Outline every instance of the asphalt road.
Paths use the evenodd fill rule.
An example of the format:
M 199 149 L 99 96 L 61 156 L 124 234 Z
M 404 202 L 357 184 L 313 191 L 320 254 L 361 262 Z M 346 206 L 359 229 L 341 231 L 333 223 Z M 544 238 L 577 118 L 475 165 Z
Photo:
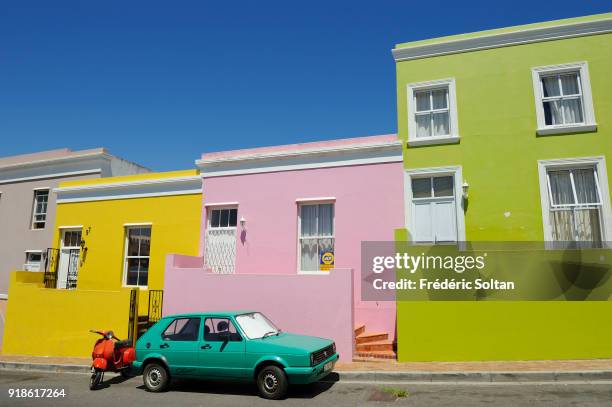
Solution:
M 575 383 L 567 384 L 508 384 L 504 385 L 478 384 L 386 384 L 327 382 L 292 388 L 287 399 L 280 401 L 270 401 L 259 398 L 253 384 L 219 383 L 196 381 L 180 381 L 173 384 L 170 391 L 159 394 L 148 393 L 144 390 L 141 376 L 125 380 L 118 376 L 106 375 L 104 388 L 93 392 L 88 389 L 88 376 L 84 374 L 23 372 L 0 370 L 0 406 L 44 406 L 48 405 L 75 406 L 133 407 L 138 406 L 215 406 L 250 407 L 279 405 L 288 406 L 383 406 L 387 405 L 402 406 L 450 406 L 454 407 L 487 405 L 500 406 L 578 406 L 582 407 L 597 406 L 612 406 L 612 382 Z M 52 398 L 9 398 L 9 389 L 33 389 L 37 388 L 65 389 L 66 397 Z M 396 400 L 381 390 L 384 386 L 407 391 L 407 396 Z

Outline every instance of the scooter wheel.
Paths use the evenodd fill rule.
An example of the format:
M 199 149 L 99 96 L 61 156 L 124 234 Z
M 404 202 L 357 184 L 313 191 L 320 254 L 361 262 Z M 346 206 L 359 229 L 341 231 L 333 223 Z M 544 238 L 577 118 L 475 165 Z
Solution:
M 96 390 L 101 383 L 102 381 L 103 376 L 103 372 L 99 370 L 93 370 L 90 378 L 89 389 L 92 390 Z

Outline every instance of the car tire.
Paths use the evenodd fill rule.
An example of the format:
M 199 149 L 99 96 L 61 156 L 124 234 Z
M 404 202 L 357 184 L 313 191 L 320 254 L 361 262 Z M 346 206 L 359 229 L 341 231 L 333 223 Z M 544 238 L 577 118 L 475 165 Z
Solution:
M 161 392 L 167 389 L 170 380 L 168 372 L 166 368 L 162 365 L 158 363 L 152 362 L 145 367 L 143 374 L 143 382 L 145 387 L 147 391 L 154 392 Z
M 257 385 L 260 396 L 267 399 L 276 400 L 284 398 L 287 392 L 288 386 L 288 380 L 284 370 L 274 365 L 270 365 L 261 369 L 257 376 Z

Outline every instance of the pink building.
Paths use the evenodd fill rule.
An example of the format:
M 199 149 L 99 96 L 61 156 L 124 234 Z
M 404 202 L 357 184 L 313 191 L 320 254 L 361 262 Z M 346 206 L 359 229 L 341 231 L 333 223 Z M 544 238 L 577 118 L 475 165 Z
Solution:
M 361 301 L 361 241 L 393 241 L 394 229 L 402 227 L 404 222 L 401 144 L 395 135 L 376 136 L 203 154 L 197 162 L 203 178 L 204 202 L 201 239 L 201 258 L 169 257 L 166 271 L 164 313 L 185 312 L 199 309 L 250 308 L 264 311 L 286 330 L 335 338 L 342 353 L 353 354 L 353 328 L 364 325 L 367 332 L 380 334 L 374 346 L 357 346 L 358 354 L 373 350 L 390 351 L 395 337 L 395 302 Z

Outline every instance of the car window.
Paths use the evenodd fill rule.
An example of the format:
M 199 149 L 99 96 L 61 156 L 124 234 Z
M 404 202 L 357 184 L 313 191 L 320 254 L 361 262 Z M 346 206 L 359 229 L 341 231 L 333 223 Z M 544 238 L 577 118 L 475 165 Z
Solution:
M 170 324 L 162 334 L 162 339 L 176 341 L 195 341 L 198 339 L 201 318 L 177 318 Z
M 242 339 L 231 320 L 228 318 L 206 318 L 204 324 L 204 341 L 217 341 L 221 342 L 229 339 L 229 341 L 241 341 Z M 225 333 L 229 333 L 229 337 L 225 336 Z

